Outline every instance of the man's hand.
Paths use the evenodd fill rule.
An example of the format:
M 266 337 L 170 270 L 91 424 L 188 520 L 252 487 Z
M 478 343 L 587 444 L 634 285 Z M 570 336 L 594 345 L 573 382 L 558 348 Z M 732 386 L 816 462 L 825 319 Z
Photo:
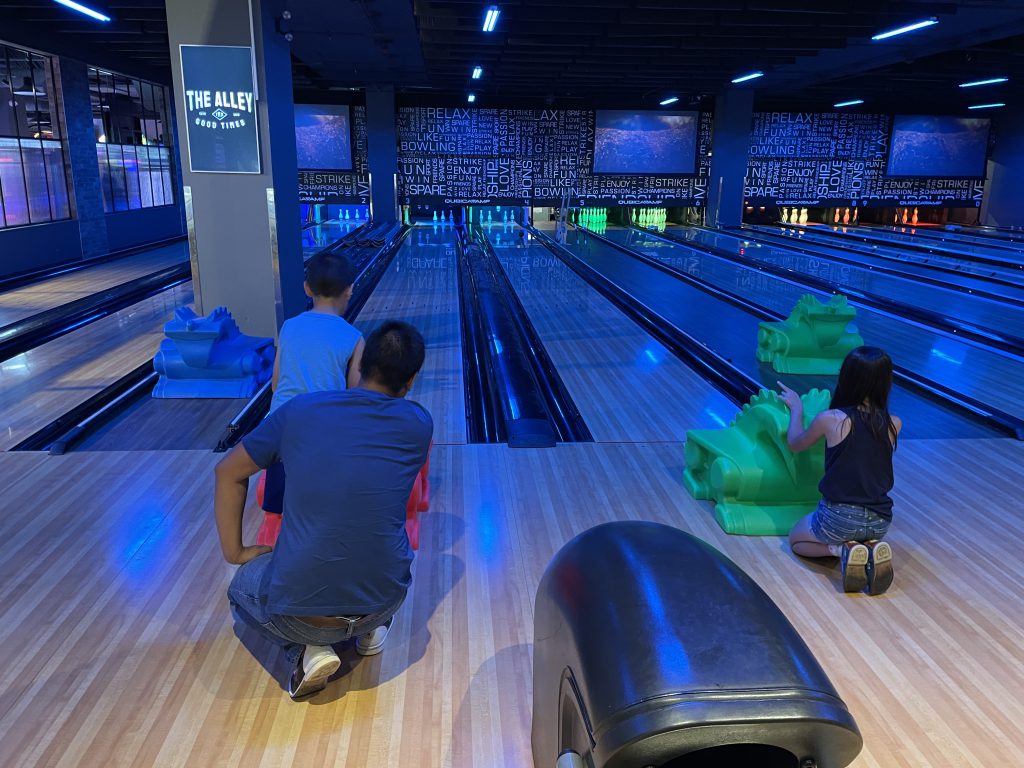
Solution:
M 257 557 L 272 551 L 272 547 L 264 545 L 244 546 L 234 557 L 226 558 L 227 562 L 238 565 L 244 564 Z

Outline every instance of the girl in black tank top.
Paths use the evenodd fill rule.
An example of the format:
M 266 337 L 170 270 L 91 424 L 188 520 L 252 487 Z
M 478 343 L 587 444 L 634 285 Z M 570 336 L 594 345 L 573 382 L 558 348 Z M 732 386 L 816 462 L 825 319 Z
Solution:
M 789 535 L 793 552 L 804 557 L 840 557 L 845 591 L 860 592 L 866 587 L 871 594 L 883 593 L 892 582 L 892 554 L 890 545 L 881 541 L 892 519 L 892 502 L 888 494 L 893 485 L 892 456 L 902 424 L 899 418 L 888 414 L 888 399 L 892 384 L 892 361 L 883 350 L 872 347 L 859 347 L 849 353 L 842 365 L 830 409 L 820 413 L 804 430 L 802 404 L 797 393 L 780 383 L 783 400 L 791 410 L 787 437 L 790 448 L 795 452 L 808 448 L 824 438 L 826 442 L 824 475 L 819 485 L 823 497 L 817 509 L 796 524 Z

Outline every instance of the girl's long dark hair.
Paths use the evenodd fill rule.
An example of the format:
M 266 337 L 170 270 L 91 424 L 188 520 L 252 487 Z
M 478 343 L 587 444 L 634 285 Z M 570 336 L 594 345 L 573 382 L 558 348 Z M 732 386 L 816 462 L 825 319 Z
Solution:
M 830 407 L 834 409 L 859 408 L 864 415 L 865 421 L 876 440 L 888 439 L 895 449 L 897 437 L 896 429 L 888 410 L 888 401 L 893 379 L 893 368 L 891 358 L 879 347 L 861 346 L 851 351 L 842 363 L 835 392 L 832 397 Z

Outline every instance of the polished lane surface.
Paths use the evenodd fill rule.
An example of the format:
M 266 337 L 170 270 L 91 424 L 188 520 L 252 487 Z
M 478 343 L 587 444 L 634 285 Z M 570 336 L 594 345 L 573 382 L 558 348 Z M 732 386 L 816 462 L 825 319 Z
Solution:
M 1024 372 L 1024 362 L 962 341 L 950 335 L 937 333 L 917 324 L 851 302 L 857 309 L 856 325 L 866 344 L 875 344 L 886 348 L 900 367 L 1024 420 L 1024 403 L 1019 396 L 1019 381 Z M 653 235 L 633 230 L 609 229 L 607 237 L 686 272 L 713 285 L 787 317 L 801 296 L 810 293 L 825 302 L 829 296 L 787 279 L 776 277 Z M 751 353 L 756 345 L 756 333 L 750 337 Z
M 420 403 L 431 413 L 434 423 L 433 441 L 437 444 L 467 444 L 467 432 L 462 361 L 461 328 L 454 229 L 450 226 L 419 225 L 411 230 L 356 320 L 355 326 L 366 336 L 385 320 L 395 319 L 411 323 L 423 334 L 427 347 L 424 365 L 408 397 Z
M 673 230 L 673 234 L 695 244 L 720 249 L 738 258 L 755 259 L 775 264 L 796 273 L 813 276 L 827 280 L 842 290 L 853 290 L 899 302 L 909 307 L 920 308 L 939 315 L 965 321 L 986 330 L 1015 337 L 1024 342 L 1024 312 L 1010 308 L 1003 302 L 971 295 L 959 287 L 942 287 L 895 276 L 794 251 L 788 248 L 759 242 L 721 231 L 689 227 Z
M 187 241 L 183 240 L 111 261 L 59 275 L 34 283 L 0 293 L 0 326 L 7 325 L 30 316 L 188 261 L 189 254 Z
M 681 362 L 544 247 L 531 239 L 526 247 L 518 246 L 517 226 L 492 225 L 483 227 L 558 373 L 597 442 L 655 442 L 684 440 L 687 429 L 724 427 L 734 416 L 739 408 L 694 371 Z
M 308 260 L 313 254 L 337 241 L 352 231 L 366 223 L 364 220 L 328 220 L 306 228 L 302 229 L 302 244 L 304 260 Z
M 567 247 L 583 260 L 649 307 L 725 358 L 739 369 L 764 385 L 776 389 L 776 381 L 781 381 L 801 392 L 813 387 L 834 388 L 835 377 L 785 375 L 756 360 L 758 317 L 749 311 L 707 293 L 623 253 L 583 232 L 570 232 Z M 729 290 L 743 293 L 756 303 L 774 303 L 766 308 L 786 313 L 807 290 L 689 249 L 660 240 L 661 245 L 644 249 L 657 254 L 655 258 L 705 280 L 708 263 Z M 953 412 L 901 386 L 895 386 L 891 402 L 892 411 L 905 419 L 907 437 L 972 437 L 1001 435 L 995 429 Z M 776 291 L 785 292 L 781 297 L 774 295 Z

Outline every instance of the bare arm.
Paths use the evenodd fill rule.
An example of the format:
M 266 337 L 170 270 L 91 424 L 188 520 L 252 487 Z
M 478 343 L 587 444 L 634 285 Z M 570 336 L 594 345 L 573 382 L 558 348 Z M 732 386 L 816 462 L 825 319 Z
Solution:
M 229 563 L 242 564 L 260 555 L 271 551 L 271 546 L 243 546 L 241 525 L 248 488 L 248 478 L 260 471 L 260 467 L 254 462 L 242 445 L 237 445 L 215 467 L 215 489 L 214 510 L 217 529 L 224 559 Z
M 364 339 L 360 337 L 354 349 L 348 365 L 347 374 L 347 387 L 352 388 L 358 386 L 361 377 L 360 368 L 361 360 L 363 352 L 365 346 Z
M 798 452 L 809 448 L 826 434 L 828 422 L 824 412 L 817 415 L 805 431 L 803 427 L 803 405 L 798 394 L 778 381 L 781 390 L 781 399 L 790 409 L 790 416 L 787 434 L 787 442 L 792 452 Z

